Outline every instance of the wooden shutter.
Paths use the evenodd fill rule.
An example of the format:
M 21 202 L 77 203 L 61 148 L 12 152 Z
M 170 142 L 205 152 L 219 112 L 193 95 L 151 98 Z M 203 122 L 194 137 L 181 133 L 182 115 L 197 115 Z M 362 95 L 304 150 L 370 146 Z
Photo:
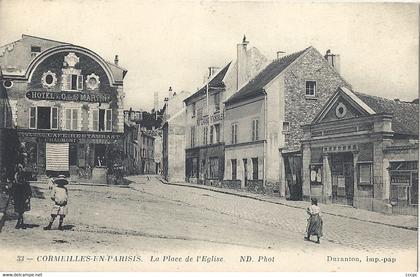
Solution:
M 67 143 L 46 143 L 46 170 L 53 171 L 69 171 L 69 144 Z
M 93 129 L 94 131 L 98 131 L 99 129 L 99 110 L 94 110 L 92 111 L 93 119 Z
M 77 130 L 78 128 L 78 111 L 77 109 L 73 109 L 72 112 L 72 130 Z
M 51 110 L 51 129 L 58 129 L 58 108 L 56 107 L 52 107 Z
M 30 119 L 29 128 L 32 129 L 36 129 L 36 123 L 37 123 L 36 121 L 37 117 L 36 119 L 37 108 L 35 107 L 31 107 L 30 110 Z
M 77 78 L 77 82 L 78 80 L 77 85 L 77 89 L 79 90 L 83 90 L 83 75 L 78 75 Z
M 66 116 L 65 123 L 66 121 L 65 127 L 67 130 L 71 130 L 71 111 L 73 110 L 69 109 L 66 109 Z
M 68 90 L 70 88 L 68 82 L 69 76 L 65 74 L 63 74 L 62 77 L 62 90 Z
M 112 129 L 112 111 L 111 109 L 107 109 L 106 111 L 105 118 L 106 123 L 105 126 L 105 131 L 111 131 Z

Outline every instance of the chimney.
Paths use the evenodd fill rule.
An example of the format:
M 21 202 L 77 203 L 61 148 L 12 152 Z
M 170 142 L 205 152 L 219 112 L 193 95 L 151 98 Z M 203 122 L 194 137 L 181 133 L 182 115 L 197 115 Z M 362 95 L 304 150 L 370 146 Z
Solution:
M 212 77 L 217 71 L 219 68 L 220 67 L 208 67 L 209 71 L 209 73 L 208 78 Z
M 279 59 L 285 56 L 286 52 L 282 51 L 277 51 L 276 55 L 277 53 L 277 59 Z
M 172 92 L 172 88 L 170 85 L 168 92 L 168 100 L 172 98 L 173 94 Z
M 247 79 L 247 46 L 250 42 L 246 40 L 246 36 L 244 35 L 242 42 L 243 43 L 237 44 L 237 88 L 238 90 L 246 83 Z
M 329 48 L 326 52 L 325 56 L 324 56 L 327 61 L 331 66 L 335 68 L 338 73 L 340 73 L 340 55 L 336 54 L 333 54 Z
M 114 64 L 117 65 L 118 65 L 119 60 L 118 55 L 115 55 Z

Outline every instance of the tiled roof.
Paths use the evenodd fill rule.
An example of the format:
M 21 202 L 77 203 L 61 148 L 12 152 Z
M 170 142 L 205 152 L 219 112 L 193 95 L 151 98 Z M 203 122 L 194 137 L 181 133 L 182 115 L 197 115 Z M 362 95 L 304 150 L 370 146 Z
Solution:
M 359 98 L 369 106 L 377 113 L 387 113 L 393 115 L 392 124 L 393 131 L 400 134 L 405 134 L 418 136 L 419 132 L 419 121 L 418 117 L 419 113 L 419 105 L 415 103 L 405 102 L 401 101 L 397 101 L 370 95 L 365 94 L 358 92 L 354 92 Z
M 277 76 L 284 70 L 292 63 L 311 47 L 309 47 L 301 51 L 290 54 L 274 61 L 267 66 L 249 82 L 237 92 L 230 97 L 225 103 L 227 104 L 236 102 L 259 94 L 263 92 L 262 89 L 272 80 Z
M 222 88 L 226 85 L 223 82 L 223 78 L 224 78 L 228 69 L 231 64 L 231 62 L 230 62 L 211 79 L 209 83 L 209 88 Z M 204 86 L 196 92 L 185 99 L 184 98 L 184 102 L 185 102 L 195 97 L 206 93 L 206 85 Z

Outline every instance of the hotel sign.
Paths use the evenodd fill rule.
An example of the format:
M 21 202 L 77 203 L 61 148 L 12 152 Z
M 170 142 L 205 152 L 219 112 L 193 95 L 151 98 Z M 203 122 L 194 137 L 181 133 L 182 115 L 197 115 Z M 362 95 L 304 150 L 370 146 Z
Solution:
M 25 94 L 27 98 L 33 100 L 43 100 L 64 101 L 85 102 L 102 103 L 106 103 L 111 101 L 110 95 L 101 94 L 97 94 L 84 92 L 60 92 L 38 91 L 29 91 Z
M 218 122 L 224 119 L 224 114 L 222 113 L 217 113 L 210 116 L 210 124 L 213 124 Z M 208 125 L 209 123 L 209 117 L 207 116 L 203 116 L 202 118 L 197 120 L 197 125 Z

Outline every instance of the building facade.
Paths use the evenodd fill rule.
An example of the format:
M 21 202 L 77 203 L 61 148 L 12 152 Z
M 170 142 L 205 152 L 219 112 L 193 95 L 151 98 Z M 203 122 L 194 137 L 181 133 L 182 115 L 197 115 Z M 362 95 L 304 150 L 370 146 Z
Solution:
M 108 62 L 91 50 L 80 46 L 31 36 L 23 35 L 21 39 L 0 48 L 0 63 L 3 74 L 3 85 L 6 89 L 12 113 L 13 125 L 16 129 L 20 141 L 24 143 L 28 153 L 27 168 L 39 175 L 64 173 L 73 178 L 84 178 L 99 182 L 106 182 L 109 171 L 113 164 L 121 162 L 123 134 L 124 129 L 123 106 L 124 95 L 123 88 L 123 80 L 127 71 L 118 65 L 118 55 L 113 63 Z
M 234 94 L 225 103 L 225 181 L 234 183 L 252 191 L 268 193 L 277 193 L 281 196 L 293 199 L 302 199 L 302 163 L 300 145 L 300 141 L 303 137 L 302 124 L 309 123 L 327 100 L 331 97 L 339 86 L 348 85 L 338 72 L 338 55 L 329 55 L 323 56 L 312 46 L 300 51 L 286 56 L 280 57 L 268 65 L 257 75 Z
M 266 65 L 267 60 L 255 47 L 248 49 L 248 42 L 244 36 L 243 42 L 237 45 L 237 59 L 219 70 L 213 71 L 213 68 L 209 68 L 209 78 L 205 85 L 192 95 L 184 100 L 186 107 L 186 178 L 189 182 L 220 186 L 224 178 L 225 166 L 225 129 L 224 124 L 225 108 L 223 102 L 259 72 Z
M 390 100 L 355 92 L 342 86 L 330 99 L 315 118 L 311 124 L 304 126 L 304 139 L 302 143 L 303 157 L 303 194 L 305 198 L 315 197 L 326 203 L 337 203 L 374 211 L 390 213 L 417 215 L 418 201 L 418 116 L 418 103 L 409 103 L 396 100 Z

